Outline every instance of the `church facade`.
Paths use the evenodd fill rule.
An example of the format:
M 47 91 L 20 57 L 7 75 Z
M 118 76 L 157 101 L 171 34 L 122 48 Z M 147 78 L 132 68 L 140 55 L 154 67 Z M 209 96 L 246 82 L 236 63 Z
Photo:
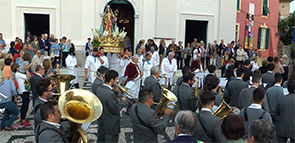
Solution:
M 18 37 L 24 39 L 25 34 L 28 30 L 34 35 L 40 36 L 40 33 L 54 34 L 58 38 L 65 36 L 71 39 L 76 46 L 78 50 L 83 50 L 88 37 L 92 38 L 91 27 L 99 30 L 106 5 L 110 5 L 113 11 L 118 11 L 117 23 L 120 29 L 127 31 L 127 36 L 132 40 L 133 49 L 140 39 L 155 39 L 157 45 L 161 39 L 167 39 L 167 45 L 171 40 L 187 42 L 192 42 L 192 38 L 198 38 L 198 43 L 201 39 L 207 43 L 215 40 L 219 43 L 222 38 L 225 42 L 229 42 L 235 39 L 236 13 L 237 0 L 144 0 L 49 0 L 40 0 L 36 1 L 30 0 L 0 0 L 1 5 L 0 24 L 0 32 L 3 33 L 6 44 Z M 42 15 L 43 18 L 37 17 Z

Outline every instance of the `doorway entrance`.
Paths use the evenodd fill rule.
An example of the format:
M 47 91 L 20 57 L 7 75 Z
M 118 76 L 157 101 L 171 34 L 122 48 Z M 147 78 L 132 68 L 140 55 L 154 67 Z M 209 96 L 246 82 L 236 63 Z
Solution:
M 26 35 L 27 31 L 30 31 L 32 36 L 33 35 L 39 37 L 42 35 L 40 34 L 47 33 L 49 35 L 50 30 L 49 25 L 49 14 L 24 14 L 25 24 L 25 31 L 24 36 Z
M 124 29 L 125 32 L 127 32 L 127 37 L 129 37 L 131 42 L 131 47 L 132 51 L 134 49 L 133 44 L 134 46 L 134 11 L 133 7 L 128 1 L 124 0 L 114 0 L 110 2 L 109 3 L 109 4 L 113 12 L 117 10 L 119 11 L 119 13 L 117 19 L 117 25 L 119 28 L 119 30 Z
M 193 38 L 197 38 L 199 43 L 202 39 L 206 45 L 207 41 L 207 29 L 208 21 L 189 20 L 186 20 L 185 38 L 185 42 L 187 42 L 192 43 L 193 39 Z

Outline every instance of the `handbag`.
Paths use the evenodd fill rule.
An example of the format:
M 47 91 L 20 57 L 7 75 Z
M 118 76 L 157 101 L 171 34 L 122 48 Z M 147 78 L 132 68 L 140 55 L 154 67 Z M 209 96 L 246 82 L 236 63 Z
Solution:
M 44 49 L 40 49 L 41 53 L 41 55 L 45 54 L 45 53 Z
M 185 60 L 187 57 L 187 53 L 185 53 L 183 57 Z
M 54 58 L 54 55 L 53 50 L 51 50 L 50 55 L 51 58 Z

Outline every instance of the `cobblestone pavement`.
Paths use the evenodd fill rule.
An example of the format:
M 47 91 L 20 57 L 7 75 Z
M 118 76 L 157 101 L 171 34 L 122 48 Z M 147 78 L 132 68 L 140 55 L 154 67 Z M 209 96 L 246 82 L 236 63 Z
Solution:
M 0 143 L 16 143 L 31 142 L 35 142 L 34 134 L 33 129 L 34 120 L 33 119 L 34 117 L 33 113 L 32 102 L 30 102 L 29 109 L 27 115 L 26 120 L 28 120 L 32 126 L 18 129 L 15 131 L 0 131 Z M 119 142 L 122 143 L 129 142 L 133 142 L 133 131 L 131 121 L 128 115 L 123 112 L 121 114 L 121 132 L 119 136 Z M 170 122 L 164 134 L 162 134 L 158 135 L 158 141 L 161 142 L 165 142 L 174 139 L 175 134 L 174 127 L 171 121 Z M 96 122 L 93 122 L 90 126 L 87 132 L 88 137 L 96 142 L 97 136 L 97 126 L 98 126 Z M 80 83 L 80 87 L 82 87 L 84 82 L 84 78 L 80 75 L 79 81 Z M 22 97 L 18 97 L 18 108 L 20 109 L 22 103 L 21 98 Z M 175 76 L 174 81 L 176 81 L 177 77 L 181 77 L 181 73 L 179 69 L 177 73 Z M 90 89 L 89 84 L 85 85 L 84 89 Z M 61 69 L 61 73 L 66 73 L 66 69 Z M 2 116 L 0 112 L 0 121 L 2 120 Z M 15 123 L 19 121 L 20 120 L 16 120 Z

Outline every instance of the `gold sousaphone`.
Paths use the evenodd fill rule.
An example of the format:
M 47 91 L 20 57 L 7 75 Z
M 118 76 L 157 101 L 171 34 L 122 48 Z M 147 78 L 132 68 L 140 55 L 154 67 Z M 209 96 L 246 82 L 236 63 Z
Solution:
M 78 138 L 81 137 L 81 142 L 86 143 L 88 142 L 88 138 L 86 133 L 82 128 L 82 124 L 86 123 L 90 123 L 98 119 L 101 115 L 103 111 L 103 107 L 98 97 L 89 91 L 81 89 L 73 89 L 65 92 L 61 94 L 59 98 L 58 105 L 62 115 L 66 117 L 70 121 L 68 125 L 68 130 L 67 134 L 69 135 L 68 139 L 69 137 L 70 142 L 76 142 L 80 139 Z
M 57 91 L 58 92 L 53 94 L 58 96 L 56 96 L 56 101 L 58 101 L 59 96 L 67 90 L 68 90 L 71 79 L 72 80 L 76 78 L 75 76 L 67 74 L 55 74 L 57 75 L 53 75 L 49 77 L 49 79 L 54 81 L 56 83 L 56 87 L 55 87 Z

